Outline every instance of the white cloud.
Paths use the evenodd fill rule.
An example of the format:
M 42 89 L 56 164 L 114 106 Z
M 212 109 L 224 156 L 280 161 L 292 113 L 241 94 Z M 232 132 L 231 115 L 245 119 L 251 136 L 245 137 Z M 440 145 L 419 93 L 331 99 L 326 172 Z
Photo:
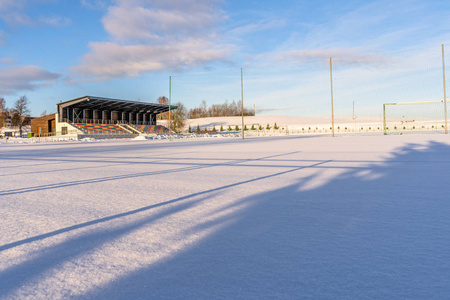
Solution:
M 302 62 L 306 61 L 315 60 L 324 62 L 328 63 L 331 56 L 334 62 L 338 62 L 342 65 L 359 65 L 370 64 L 374 63 L 381 64 L 388 62 L 388 58 L 380 54 L 364 53 L 359 53 L 355 52 L 359 49 L 320 49 L 316 50 L 295 50 L 280 52 L 273 54 L 275 60 L 284 61 L 289 61 Z
M 16 62 L 17 61 L 13 58 L 5 57 L 1 58 L 3 57 L 0 57 L 0 64 L 11 64 Z
M 28 4 L 32 2 L 42 2 L 44 3 L 53 1 L 47 0 L 37 0 L 33 1 L 27 0 L 0 0 L 0 19 L 6 23 L 11 26 L 32 26 L 39 25 L 62 26 L 70 24 L 70 19 L 58 16 L 41 16 L 35 19 L 32 18 L 26 13 Z
M 98 10 L 105 9 L 107 6 L 107 1 L 97 0 L 81 0 L 81 5 L 84 7 L 91 9 L 100 9 Z
M 190 39 L 185 41 L 164 45 L 135 45 L 125 46 L 110 42 L 99 42 L 90 44 L 91 53 L 85 55 L 82 60 L 82 64 L 74 67 L 71 69 L 81 76 L 96 80 L 97 79 L 108 79 L 116 77 L 134 77 L 149 71 L 158 71 L 168 69 L 179 69 L 197 66 L 207 62 L 219 60 L 230 55 L 230 49 L 226 47 L 217 46 L 204 39 Z
M 193 2 L 187 5 L 186 1 L 179 1 L 175 3 L 170 1 L 119 1 L 121 5 L 110 7 L 107 14 L 103 19 L 103 23 L 106 30 L 113 39 L 123 42 L 141 40 L 146 40 L 177 39 L 183 36 L 204 35 L 211 34 L 211 29 L 222 17 L 217 8 L 212 5 L 212 1 L 199 1 Z M 142 4 L 135 6 L 133 2 Z
M 31 65 L 25 66 L 11 66 L 0 68 L 0 94 L 11 94 L 15 92 L 20 91 L 33 90 L 39 87 L 48 85 L 54 83 L 60 76 L 60 74 L 54 73 L 47 71 L 40 67 Z
M 291 37 L 277 47 L 278 52 L 293 49 L 306 49 L 349 48 L 360 47 L 370 51 L 396 51 L 430 45 L 429 40 L 439 35 L 439 44 L 448 40 L 447 34 L 450 26 L 446 20 L 446 10 L 442 9 L 444 2 L 437 1 L 431 2 L 415 0 L 401 0 L 397 1 L 381 0 L 374 1 L 363 1 L 358 5 L 346 5 L 340 6 L 334 10 L 323 10 L 324 14 L 321 22 L 303 23 L 299 30 L 291 32 Z
M 117 77 L 124 77 L 137 76 L 146 72 L 165 70 L 178 70 L 191 67 L 201 66 L 207 63 L 226 59 L 234 49 L 232 45 L 221 43 L 216 29 L 218 24 L 225 19 L 215 0 L 200 0 L 195 2 L 184 0 L 152 0 L 118 0 L 115 5 L 108 8 L 107 13 L 102 20 L 105 29 L 110 37 L 110 42 L 90 42 L 91 52 L 82 57 L 81 64 L 71 67 L 75 77 L 82 77 L 89 80 L 104 80 Z
M 0 12 L 8 11 L 9 10 L 18 8 L 23 7 L 24 1 L 18 0 L 3 0 L 1 1 L 0 2 Z
M 33 24 L 32 20 L 25 14 L 21 12 L 15 11 L 10 11 L 6 13 L 2 13 L 0 17 L 2 19 L 8 24 L 10 25 L 14 25 L 29 26 Z
M 242 36 L 246 34 L 262 31 L 276 29 L 284 27 L 287 25 L 287 20 L 283 19 L 265 19 L 257 22 L 252 23 L 241 26 L 236 27 L 229 31 L 228 34 L 232 36 Z
M 1 30 L 0 31 L 0 45 L 3 45 L 4 43 L 5 32 Z
M 40 16 L 37 21 L 37 23 L 52 26 L 66 26 L 71 24 L 71 19 L 63 17 L 57 16 L 50 16 L 52 17 L 46 16 Z

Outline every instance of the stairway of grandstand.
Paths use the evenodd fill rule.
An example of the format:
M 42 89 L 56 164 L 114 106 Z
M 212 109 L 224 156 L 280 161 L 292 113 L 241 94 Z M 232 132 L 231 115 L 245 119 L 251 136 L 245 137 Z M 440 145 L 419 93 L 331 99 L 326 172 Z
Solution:
M 165 126 L 159 125 L 131 125 L 130 123 L 130 127 L 134 128 L 140 132 L 146 134 L 169 134 L 169 130 Z

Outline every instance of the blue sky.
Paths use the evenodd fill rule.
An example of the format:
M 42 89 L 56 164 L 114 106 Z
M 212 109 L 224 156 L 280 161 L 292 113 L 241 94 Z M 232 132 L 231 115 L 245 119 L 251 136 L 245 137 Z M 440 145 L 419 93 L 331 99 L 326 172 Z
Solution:
M 439 53 L 441 44 L 450 44 L 450 1 L 236 1 L 214 0 L 180 1 L 172 0 L 0 0 L 0 96 L 4 97 L 8 106 L 21 95 L 28 95 L 33 115 L 39 115 L 42 111 L 53 112 L 56 102 L 89 95 L 155 102 L 158 96 L 168 95 L 168 76 L 174 76 L 174 100 L 183 102 L 190 108 L 206 99 L 201 90 L 208 86 L 206 93 L 226 93 L 226 100 L 239 100 L 239 89 L 230 93 L 230 87 L 224 81 L 230 73 L 236 74 L 232 89 L 239 83 L 239 68 L 244 67 L 244 73 L 249 75 L 245 98 L 262 110 L 270 108 L 270 99 L 264 99 L 257 91 L 265 95 L 278 94 L 268 83 L 281 77 L 275 73 L 292 74 L 288 82 L 294 83 L 296 74 L 308 77 L 302 84 L 315 87 L 311 81 L 317 70 L 325 70 L 319 77 L 323 80 L 327 77 L 325 60 L 332 56 L 340 63 L 342 75 L 352 67 L 367 70 L 375 64 L 381 64 L 397 53 L 402 52 L 420 67 L 421 49 L 434 49 L 433 58 Z M 314 91 L 318 96 L 305 96 L 305 99 L 328 97 L 327 84 Z M 295 114 L 296 109 L 307 111 L 307 107 L 296 107 L 286 98 L 286 108 Z M 222 102 L 224 97 L 208 97 L 208 102 Z M 311 61 L 324 63 L 310 69 Z M 296 89 L 291 87 L 291 94 L 296 94 Z M 412 48 L 415 54 L 408 54 Z M 305 70 L 299 73 L 300 66 Z

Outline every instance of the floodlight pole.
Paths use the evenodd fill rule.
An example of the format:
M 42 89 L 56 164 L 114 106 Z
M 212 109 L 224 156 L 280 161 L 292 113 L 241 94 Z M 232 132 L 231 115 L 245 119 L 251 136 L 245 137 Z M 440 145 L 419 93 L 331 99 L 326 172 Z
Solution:
M 244 139 L 244 112 L 243 95 L 243 70 L 241 67 L 241 103 L 242 119 L 242 139 Z
M 171 141 L 171 76 L 169 76 L 169 141 Z
M 334 115 L 333 98 L 333 89 L 332 72 L 332 59 L 330 56 L 330 75 L 331 93 L 331 102 L 332 120 L 332 137 L 336 136 L 335 135 L 334 130 Z
M 352 119 L 355 120 L 355 110 L 354 107 L 355 109 L 354 104 L 354 100 L 353 103 L 353 108 Z
M 443 72 L 443 77 L 444 95 L 444 100 L 445 118 L 445 134 L 448 134 L 448 129 L 447 112 L 447 107 L 446 92 L 446 88 L 445 71 L 445 67 L 444 50 L 444 44 L 442 44 L 442 54 Z
M 385 106 L 387 105 L 383 104 L 383 129 L 384 135 L 387 135 L 386 125 L 386 121 Z

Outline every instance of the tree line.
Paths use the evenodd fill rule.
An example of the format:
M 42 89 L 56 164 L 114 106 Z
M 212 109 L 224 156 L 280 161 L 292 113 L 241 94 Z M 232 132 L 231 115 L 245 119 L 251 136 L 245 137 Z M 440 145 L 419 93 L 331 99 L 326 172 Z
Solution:
M 29 101 L 26 96 L 22 96 L 14 102 L 11 108 L 6 108 L 6 100 L 2 97 L 0 97 L 0 128 L 6 126 L 9 119 L 11 123 L 11 126 L 15 126 L 19 127 L 20 136 L 22 134 L 22 130 L 23 126 L 29 125 L 31 120 L 30 116 Z
M 234 101 L 230 103 L 227 101 L 222 104 L 213 104 L 209 106 L 206 103 L 206 101 L 202 101 L 201 105 L 199 107 L 195 107 L 187 111 L 187 118 L 191 119 L 211 117 L 242 116 L 242 107 L 241 101 Z M 244 107 L 244 116 L 254 116 L 254 110 Z
M 199 107 L 195 107 L 190 109 L 183 108 L 185 114 L 184 117 L 188 119 L 204 118 L 211 117 L 241 116 L 242 112 L 241 101 L 226 102 L 222 104 L 215 104 L 208 106 L 205 100 L 203 100 Z M 244 107 L 244 116 L 254 116 L 254 110 Z M 158 98 L 158 103 L 168 105 L 168 98 L 164 96 Z M 167 113 L 159 114 L 157 119 L 164 120 L 168 119 L 168 111 Z M 181 103 L 173 104 L 174 105 L 178 105 Z
M 242 112 L 241 101 L 237 102 L 234 101 L 230 103 L 227 101 L 222 104 L 215 104 L 208 106 L 204 100 L 200 106 L 189 109 L 187 109 L 182 103 L 178 102 L 171 105 L 177 106 L 177 109 L 171 111 L 170 114 L 171 124 L 170 128 L 172 131 L 179 132 L 183 130 L 186 119 L 191 119 L 211 117 L 242 116 Z M 162 96 L 157 99 L 159 104 L 168 105 L 168 97 Z M 169 120 L 169 112 L 158 114 L 158 120 Z M 244 116 L 254 116 L 254 111 L 244 107 Z

